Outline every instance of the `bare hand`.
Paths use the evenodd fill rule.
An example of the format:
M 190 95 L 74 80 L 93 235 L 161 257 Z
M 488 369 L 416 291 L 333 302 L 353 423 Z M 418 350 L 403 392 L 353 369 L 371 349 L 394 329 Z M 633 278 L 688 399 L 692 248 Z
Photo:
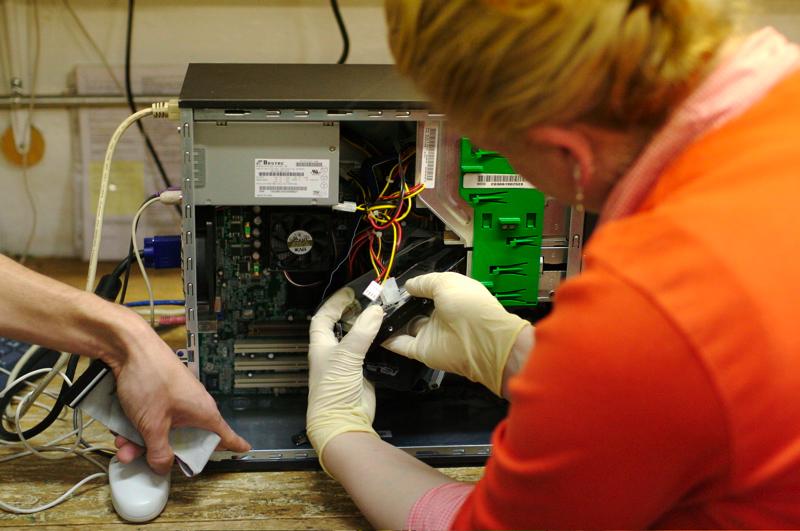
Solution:
M 127 357 L 120 363 L 111 363 L 117 382 L 117 394 L 123 409 L 145 442 L 148 465 L 156 472 L 164 474 L 170 470 L 175 456 L 167 438 L 172 427 L 196 427 L 216 433 L 221 437 L 219 448 L 237 452 L 246 452 L 252 447 L 234 432 L 221 416 L 214 400 L 166 344 L 136 315 L 136 321 L 128 323 L 134 327 L 133 340 L 127 349 Z M 119 450 L 117 456 L 121 462 L 128 463 L 142 453 L 143 449 L 121 437 L 117 437 L 115 444 Z

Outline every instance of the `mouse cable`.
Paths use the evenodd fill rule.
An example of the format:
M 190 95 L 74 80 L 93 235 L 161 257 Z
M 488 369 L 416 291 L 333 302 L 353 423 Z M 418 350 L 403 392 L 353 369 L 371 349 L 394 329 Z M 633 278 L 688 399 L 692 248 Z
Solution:
M 94 418 L 84 425 L 82 413 L 76 409 L 73 413 L 74 429 L 43 444 L 33 445 L 24 437 L 21 428 L 17 422 L 15 427 L 20 438 L 19 442 L 11 442 L 0 441 L 0 445 L 6 447 L 18 447 L 21 451 L 13 454 L 0 456 L 0 464 L 33 455 L 52 460 L 56 460 L 74 456 L 81 457 L 99 469 L 100 471 L 89 475 L 78 482 L 61 495 L 49 502 L 35 507 L 20 507 L 0 500 L 0 510 L 17 514 L 32 514 L 46 510 L 60 504 L 68 499 L 81 487 L 88 482 L 107 476 L 107 465 L 95 459 L 92 454 L 113 452 L 115 449 L 85 444 L 83 437 L 83 430 L 93 423 Z M 13 386 L 50 370 L 48 369 L 39 369 L 24 375 L 9 384 Z M 24 399 L 17 406 L 14 418 L 18 421 Z M 70 379 L 63 373 L 59 373 L 65 384 L 70 384 Z M 76 440 L 66 446 L 65 441 L 74 436 Z

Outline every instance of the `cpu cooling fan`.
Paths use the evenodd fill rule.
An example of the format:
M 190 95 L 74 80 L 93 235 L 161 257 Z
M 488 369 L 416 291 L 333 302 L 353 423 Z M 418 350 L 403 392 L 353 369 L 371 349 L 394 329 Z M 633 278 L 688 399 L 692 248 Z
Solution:
M 270 225 L 270 233 L 271 249 L 270 268 L 285 271 L 326 271 L 332 267 L 333 255 L 333 230 L 331 218 L 325 215 L 296 212 L 294 213 L 273 213 Z

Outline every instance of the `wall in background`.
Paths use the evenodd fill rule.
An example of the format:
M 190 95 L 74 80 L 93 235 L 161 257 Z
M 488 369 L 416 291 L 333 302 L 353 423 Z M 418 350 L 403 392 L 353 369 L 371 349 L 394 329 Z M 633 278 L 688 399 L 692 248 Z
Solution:
M 270 62 L 333 63 L 339 57 L 341 40 L 327 0 L 138 0 L 136 12 L 133 65 L 184 64 L 191 62 Z M 32 251 L 35 255 L 75 256 L 74 239 L 73 150 L 76 141 L 73 120 L 68 110 L 43 110 L 36 113 L 34 123 L 45 135 L 48 150 L 42 163 L 30 170 L 29 178 L 39 214 L 39 225 Z M 62 0 L 39 0 L 42 32 L 42 54 L 38 92 L 43 93 L 60 93 L 66 90 L 70 74 L 78 64 L 98 64 L 96 56 L 64 9 Z M 381 0 L 341 0 L 342 10 L 351 34 L 351 63 L 389 63 L 391 59 L 387 44 Z M 0 252 L 19 253 L 24 245 L 31 217 L 22 182 L 21 172 L 0 159 Z M 69 0 L 114 66 L 123 63 L 126 11 L 126 2 L 122 0 Z M 800 0 L 763 0 L 753 13 L 757 25 L 772 24 L 800 43 Z M 0 111 L 0 132 L 8 126 L 8 111 Z M 7 93 L 8 81 L 0 78 L 0 93 Z
M 800 1 L 796 0 L 753 0 L 753 18 L 756 24 L 761 26 L 768 25 L 773 25 L 789 37 L 792 41 L 800 43 Z
M 132 65 L 185 64 L 192 62 L 244 62 L 335 63 L 341 52 L 341 39 L 328 0 L 137 0 Z M 76 141 L 73 120 L 68 110 L 42 110 L 36 112 L 34 123 L 44 134 L 47 149 L 45 159 L 28 173 L 39 215 L 39 225 L 32 251 L 34 255 L 71 256 L 75 254 L 74 243 L 73 148 Z M 62 93 L 66 90 L 71 73 L 78 64 L 98 64 L 99 60 L 63 7 L 62 0 L 39 0 L 43 50 L 37 92 L 44 94 Z M 339 0 L 351 37 L 350 63 L 391 63 L 392 59 L 386 43 L 386 31 L 381 0 Z M 20 171 L 0 157 L 0 252 L 19 253 L 24 246 L 31 217 Z M 69 0 L 71 4 L 114 66 L 123 62 L 127 2 L 123 0 Z M 0 132 L 8 126 L 8 112 L 0 109 Z M 8 93 L 8 81 L 0 78 L 0 94 Z M 138 134 L 133 128 L 129 134 Z

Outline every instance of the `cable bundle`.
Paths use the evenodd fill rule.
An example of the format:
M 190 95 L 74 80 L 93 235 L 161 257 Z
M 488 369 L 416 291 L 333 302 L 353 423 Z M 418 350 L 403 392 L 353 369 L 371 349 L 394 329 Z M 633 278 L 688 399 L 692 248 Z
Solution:
M 384 283 L 390 278 L 395 262 L 395 258 L 403 240 L 403 222 L 413 210 L 413 199 L 424 190 L 424 183 L 409 187 L 406 181 L 406 171 L 416 152 L 411 149 L 399 156 L 397 164 L 390 171 L 383 188 L 374 201 L 370 202 L 366 190 L 355 181 L 362 193 L 363 203 L 357 207 L 357 211 L 364 213 L 363 218 L 371 226 L 357 235 L 349 256 L 349 272 L 352 277 L 355 264 L 359 251 L 366 246 L 368 250 L 370 263 L 376 274 L 376 282 Z M 391 230 L 391 243 L 387 245 L 383 240 Z M 384 254 L 388 246 L 389 257 L 385 259 Z M 398 183 L 397 190 L 392 191 L 394 183 Z

